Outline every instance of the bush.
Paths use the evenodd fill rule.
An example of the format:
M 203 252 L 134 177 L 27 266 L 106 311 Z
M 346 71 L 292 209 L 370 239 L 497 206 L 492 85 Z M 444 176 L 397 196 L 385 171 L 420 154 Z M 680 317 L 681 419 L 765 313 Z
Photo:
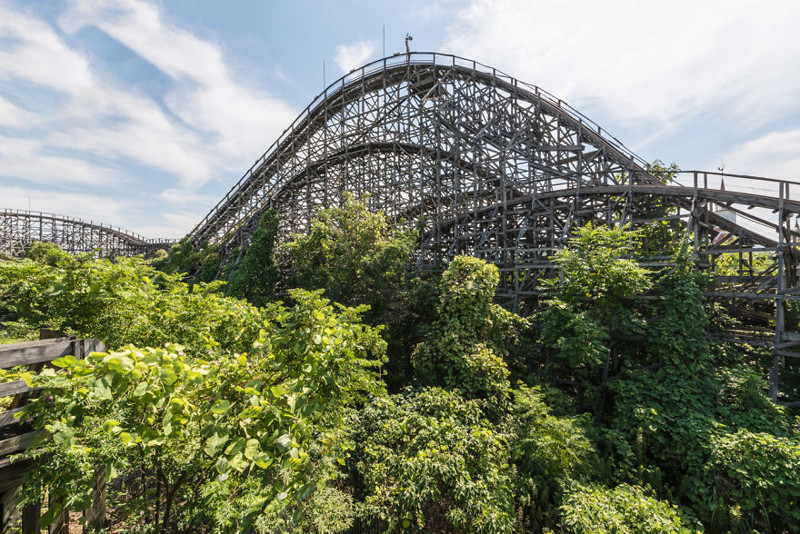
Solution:
M 562 517 L 561 525 L 565 533 L 580 534 L 643 534 L 662 533 L 667 534 L 691 532 L 675 505 L 654 498 L 648 495 L 643 488 L 637 486 L 621 485 L 613 489 L 597 486 L 576 486 L 561 509 Z
M 367 522 L 398 530 L 407 531 L 416 528 L 442 532 L 458 531 L 484 533 L 511 532 L 515 521 L 511 481 L 509 477 L 509 455 L 507 436 L 500 434 L 484 419 L 479 405 L 453 392 L 436 388 L 428 388 L 376 400 L 364 409 L 352 426 L 357 474 L 365 497 L 361 514 Z
M 502 357 L 501 347 L 492 342 L 492 321 L 493 313 L 492 300 L 499 277 L 496 267 L 476 258 L 457 256 L 442 276 L 440 302 L 437 309 L 438 319 L 423 343 L 417 346 L 412 356 L 417 377 L 422 384 L 458 389 L 468 398 L 489 399 L 495 408 L 501 407 L 507 399 L 509 386 L 508 380 L 509 372 Z
M 536 531 L 557 526 L 557 507 L 561 501 L 563 488 L 578 480 L 587 481 L 595 462 L 594 447 L 585 434 L 583 426 L 589 423 L 586 417 L 557 417 L 552 415 L 539 388 L 530 388 L 520 385 L 519 389 L 513 391 L 513 401 L 507 423 L 511 432 L 512 457 L 515 467 L 515 493 L 517 505 L 521 511 L 523 526 Z
M 106 478 L 125 480 L 126 492 L 115 513 L 129 526 L 139 523 L 144 532 L 257 531 L 266 507 L 276 516 L 285 516 L 287 510 L 304 510 L 299 505 L 320 484 L 315 506 L 322 507 L 341 500 L 342 495 L 326 493 L 324 480 L 314 479 L 308 452 L 312 445 L 326 450 L 330 458 L 343 461 L 341 446 L 336 448 L 329 434 L 343 423 L 345 414 L 366 399 L 384 393 L 378 370 L 386 346 L 375 329 L 361 323 L 358 309 L 335 310 L 316 293 L 294 292 L 295 307 L 278 309 L 274 321 L 265 325 L 258 345 L 248 354 L 217 354 L 212 364 L 174 344 L 162 349 L 128 347 L 116 352 L 90 354 L 84 361 L 69 355 L 54 362 L 63 372 L 46 369 L 37 375 L 22 374 L 31 387 L 43 388 L 43 394 L 26 406 L 23 418 L 35 418 L 35 425 L 51 437 L 25 453 L 37 465 L 26 485 L 27 500 L 38 499 L 47 487 L 52 497 L 62 497 L 69 510 L 80 511 L 91 505 L 92 482 L 98 468 L 106 468 Z M 346 513 L 334 523 L 347 522 Z M 3 378 L 19 378 L 7 372 Z M 302 513 L 293 522 L 303 522 Z
M 60 262 L 55 266 L 27 260 L 6 262 L 0 270 L 0 317 L 6 321 L 16 321 L 36 328 L 46 326 L 82 337 L 93 337 L 102 340 L 110 350 L 132 343 L 139 346 L 162 346 L 171 342 L 179 343 L 195 354 L 219 351 L 248 352 L 257 338 L 263 320 L 272 314 L 269 310 L 261 311 L 241 300 L 223 297 L 219 292 L 219 283 L 190 286 L 182 281 L 180 274 L 169 275 L 156 270 L 140 258 L 117 258 L 114 262 L 100 259 Z
M 229 296 L 245 298 L 255 306 L 265 306 L 269 301 L 279 277 L 279 270 L 276 264 L 274 254 L 278 228 L 278 214 L 273 208 L 264 213 L 241 262 L 231 276 L 226 291 Z M 215 266 L 219 267 L 219 258 L 217 257 Z
M 704 469 L 704 486 L 700 491 L 700 495 L 708 496 L 706 502 L 710 515 L 708 520 L 736 530 L 774 532 L 800 532 L 800 440 L 741 430 L 732 434 L 720 432 L 711 439 L 711 455 Z

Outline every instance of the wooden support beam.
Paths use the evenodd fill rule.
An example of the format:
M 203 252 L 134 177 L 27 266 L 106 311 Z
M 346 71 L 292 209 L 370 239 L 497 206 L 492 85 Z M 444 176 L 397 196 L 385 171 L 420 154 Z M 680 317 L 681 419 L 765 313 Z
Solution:
M 41 501 L 37 501 L 36 503 L 29 504 L 23 507 L 21 515 L 21 534 L 40 534 L 41 530 L 39 522 L 41 515 Z
M 16 532 L 16 526 L 18 518 L 18 511 L 17 502 L 19 494 L 19 485 L 8 489 L 0 495 L 0 533 L 5 534 L 11 534 Z
M 0 397 L 3 397 L 15 395 L 32 391 L 22 380 L 0 383 Z
M 91 352 L 104 350 L 104 345 L 97 340 L 79 340 L 68 338 L 58 338 L 4 345 L 0 345 L 0 368 L 8 368 L 18 366 L 49 362 L 55 359 L 71 354 L 80 359 Z
M 43 431 L 34 431 L 9 438 L 0 441 L 0 456 L 11 454 L 25 449 L 33 444 L 35 440 Z
M 50 508 L 57 507 L 61 510 L 54 518 L 48 529 L 48 534 L 69 534 L 69 511 L 62 507 L 64 506 L 63 500 L 56 498 L 52 495 L 50 495 L 48 505 Z
M 107 516 L 106 493 L 106 468 L 103 466 L 96 469 L 94 476 L 94 492 L 92 505 L 85 513 L 86 523 L 89 529 L 101 529 L 107 527 L 109 522 Z
M 15 418 L 15 415 L 20 412 L 23 408 L 17 408 L 0 413 L 0 428 L 14 424 L 18 424 L 19 420 Z

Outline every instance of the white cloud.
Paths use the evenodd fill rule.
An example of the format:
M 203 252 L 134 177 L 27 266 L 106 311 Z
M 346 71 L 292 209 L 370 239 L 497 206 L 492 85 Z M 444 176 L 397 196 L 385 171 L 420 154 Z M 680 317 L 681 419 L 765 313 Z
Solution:
M 8 42 L 0 50 L 0 71 L 7 80 L 19 79 L 50 88 L 69 94 L 78 95 L 85 91 L 94 92 L 93 88 L 96 81 L 91 73 L 88 61 L 82 54 L 69 48 L 48 24 L 31 16 L 0 5 L 0 37 Z
M 60 214 L 89 221 L 101 222 L 107 225 L 113 225 L 125 228 L 126 217 L 129 213 L 125 203 L 116 198 L 112 197 L 82 193 L 58 192 L 50 190 L 31 190 L 16 186 L 10 186 L 0 183 L 0 196 L 3 200 L 1 208 L 26 210 L 30 207 L 34 211 Z
M 202 218 L 206 214 L 199 212 L 190 212 L 169 212 L 164 214 L 161 224 L 144 223 L 135 225 L 135 231 L 141 235 L 147 237 L 151 237 L 179 239 L 192 230 Z
M 735 121 L 740 128 L 753 128 L 778 118 L 789 109 L 800 110 L 800 102 L 796 97 L 800 89 L 800 41 L 796 34 L 795 22 L 800 16 L 800 3 L 788 0 L 770 2 L 768 7 L 754 0 L 734 0 L 723 2 L 699 2 L 695 0 L 656 0 L 644 3 L 634 0 L 551 2 L 520 2 L 516 0 L 474 0 L 469 6 L 458 11 L 448 29 L 443 49 L 497 66 L 513 76 L 539 86 L 590 115 L 598 113 L 628 126 L 637 125 L 666 132 L 701 113 L 721 114 Z
M 800 182 L 800 128 L 791 130 L 771 132 L 752 140 L 729 149 L 724 157 L 725 171 L 734 174 L 758 175 Z M 796 191 L 793 197 L 797 197 L 800 191 Z
M 51 185 L 57 187 L 67 185 L 73 186 L 78 185 L 100 186 L 109 185 L 122 178 L 117 171 L 95 164 L 90 161 L 63 156 L 45 152 L 42 146 L 38 141 L 0 136 L 0 176 L 7 176 L 19 180 L 24 180 Z
M 158 193 L 158 198 L 162 199 L 171 204 L 184 205 L 188 203 L 206 203 L 206 204 L 215 202 L 220 199 L 211 197 L 207 195 L 202 195 L 193 190 L 188 189 L 170 188 Z
M 347 45 L 339 45 L 335 47 L 335 61 L 340 70 L 344 73 L 348 73 L 353 69 L 360 67 L 366 63 L 374 54 L 376 50 L 376 46 L 374 42 L 370 40 L 361 40 L 355 43 Z
M 166 104 L 185 124 L 209 137 L 198 150 L 207 154 L 216 153 L 221 159 L 219 167 L 229 169 L 231 165 L 254 161 L 292 121 L 296 114 L 285 102 L 260 90 L 246 87 L 237 81 L 226 65 L 220 45 L 202 40 L 192 34 L 169 23 L 156 6 L 138 0 L 78 0 L 74 8 L 61 18 L 61 25 L 67 31 L 74 32 L 88 25 L 94 26 L 124 45 L 174 80 L 174 89 L 164 96 Z M 185 174 L 194 178 L 183 182 L 197 184 L 196 173 L 190 171 Z
M 150 191 L 156 199 L 163 190 L 197 189 L 213 179 L 236 180 L 294 119 L 295 111 L 284 101 L 249 83 L 230 70 L 220 44 L 200 38 L 170 21 L 156 4 L 140 0 L 72 0 L 58 19 L 58 30 L 36 13 L 33 6 L 18 7 L 0 0 L 0 78 L 16 93 L 26 94 L 24 109 L 6 96 L 0 95 L 0 127 L 11 128 L 0 141 L 0 185 L 10 179 L 15 187 L 21 179 L 49 185 L 53 195 L 63 194 L 65 201 L 52 204 L 71 207 L 69 195 L 83 187 L 104 187 L 120 191 L 136 186 L 139 198 Z M 95 28 L 165 74 L 168 82 L 150 94 L 115 77 L 114 66 L 98 65 L 88 51 L 93 46 L 84 33 L 85 28 Z M 193 227 L 184 218 L 168 217 L 152 208 L 148 228 L 167 230 L 175 223 L 184 231 Z M 136 221 L 135 211 L 148 209 L 122 200 L 129 221 Z M 157 178 L 142 174 L 142 165 L 155 169 Z M 192 200 L 209 204 L 213 201 L 196 195 Z M 0 204 L 4 207 L 14 199 L 3 195 Z
M 36 115 L 27 111 L 21 107 L 17 106 L 1 96 L 0 97 L 0 127 L 19 128 L 27 128 L 34 123 L 38 122 Z

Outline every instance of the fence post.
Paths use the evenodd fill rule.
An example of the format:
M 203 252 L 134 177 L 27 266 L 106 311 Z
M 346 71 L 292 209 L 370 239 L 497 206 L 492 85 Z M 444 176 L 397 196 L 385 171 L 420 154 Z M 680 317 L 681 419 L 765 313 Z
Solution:
M 0 494 L 0 518 L 2 522 L 0 526 L 0 531 L 3 534 L 11 534 L 14 530 L 15 524 L 18 517 L 17 513 L 17 500 L 19 493 L 19 486 L 7 489 L 4 493 Z
M 36 503 L 26 505 L 23 509 L 21 514 L 22 526 L 21 534 L 40 534 L 41 532 L 39 522 L 41 515 L 41 501 L 37 501 Z
M 94 492 L 92 506 L 85 512 L 86 523 L 90 530 L 95 529 L 101 529 L 109 525 L 106 516 L 106 469 L 103 465 L 95 470 L 94 481 Z
M 51 495 L 49 499 L 49 508 L 58 507 L 62 508 L 60 511 L 54 518 L 48 529 L 48 534 L 69 534 L 69 516 L 68 512 L 64 507 L 64 502 L 62 498 L 56 498 Z

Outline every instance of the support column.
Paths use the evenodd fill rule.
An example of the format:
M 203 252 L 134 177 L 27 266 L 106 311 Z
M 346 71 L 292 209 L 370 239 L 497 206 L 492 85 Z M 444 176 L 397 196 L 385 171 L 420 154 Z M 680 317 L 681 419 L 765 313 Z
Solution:
M 779 389 L 780 359 L 779 350 L 782 341 L 785 324 L 785 302 L 783 298 L 785 290 L 785 255 L 787 250 L 784 237 L 785 216 L 784 207 L 786 183 L 782 182 L 779 185 L 778 228 L 778 266 L 776 276 L 775 327 L 775 338 L 773 352 L 773 365 L 769 375 L 770 393 L 773 401 L 777 401 Z

